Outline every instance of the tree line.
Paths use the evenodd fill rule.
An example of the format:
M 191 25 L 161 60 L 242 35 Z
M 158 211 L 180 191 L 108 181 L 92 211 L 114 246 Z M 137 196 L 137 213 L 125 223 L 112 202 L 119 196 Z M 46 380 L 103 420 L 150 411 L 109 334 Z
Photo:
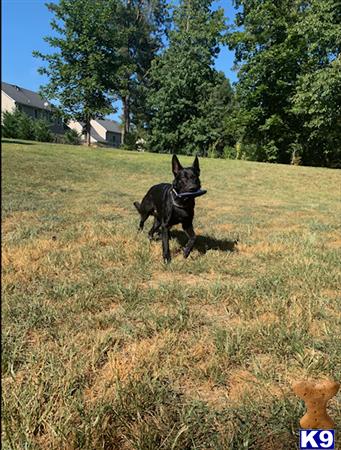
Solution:
M 141 137 L 149 151 L 247 159 L 281 163 L 296 163 L 336 167 L 341 165 L 341 3 L 337 0 L 233 0 L 236 11 L 234 23 L 228 23 L 222 8 L 216 7 L 213 0 L 181 0 L 174 6 L 167 0 L 62 0 L 46 5 L 53 14 L 51 25 L 53 32 L 46 40 L 54 51 L 50 54 L 34 53 L 46 63 L 39 70 L 50 80 L 41 92 L 48 98 L 58 100 L 63 117 L 82 121 L 89 141 L 90 121 L 113 112 L 115 102 L 121 100 L 124 144 L 132 148 Z M 214 68 L 215 59 L 223 45 L 234 51 L 238 80 L 233 86 L 225 75 Z

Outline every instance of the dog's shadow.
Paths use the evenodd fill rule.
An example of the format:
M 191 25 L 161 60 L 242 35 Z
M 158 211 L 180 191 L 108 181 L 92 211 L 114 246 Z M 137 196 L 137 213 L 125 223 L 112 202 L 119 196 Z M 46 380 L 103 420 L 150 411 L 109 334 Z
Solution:
M 195 242 L 194 249 L 198 250 L 200 254 L 205 254 L 209 250 L 213 250 L 228 251 L 232 252 L 236 250 L 236 247 L 238 243 L 238 240 L 218 239 L 208 236 L 198 235 Z M 171 230 L 171 237 L 177 240 L 182 247 L 184 247 L 188 240 L 186 233 L 180 230 Z

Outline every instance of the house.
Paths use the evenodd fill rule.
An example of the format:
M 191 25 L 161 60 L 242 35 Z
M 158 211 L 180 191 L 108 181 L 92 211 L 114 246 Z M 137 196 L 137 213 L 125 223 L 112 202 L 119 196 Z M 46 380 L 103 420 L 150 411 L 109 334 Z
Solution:
M 43 119 L 51 123 L 51 131 L 58 134 L 63 134 L 67 128 L 60 117 L 57 117 L 54 113 L 54 108 L 52 104 L 45 100 L 37 93 L 27 89 L 9 83 L 1 82 L 1 112 L 3 113 L 7 111 L 12 112 L 17 108 L 21 111 L 32 117 L 34 119 Z
M 122 130 L 120 125 L 115 121 L 107 119 L 95 119 L 90 122 L 91 127 L 90 132 L 91 143 L 98 143 L 106 145 L 113 147 L 119 147 L 122 143 Z M 84 129 L 84 125 L 80 122 L 76 121 L 71 121 L 68 123 L 68 127 L 76 130 L 79 134 L 83 135 L 83 139 L 85 140 L 85 137 L 83 133 Z
M 27 89 L 8 83 L 2 82 L 1 99 L 1 113 L 6 111 L 13 112 L 16 108 L 35 119 L 45 119 L 51 123 L 51 131 L 58 134 L 62 134 L 70 128 L 75 129 L 79 134 L 83 135 L 83 126 L 80 122 L 74 121 L 70 121 L 67 127 L 63 122 L 63 120 L 54 114 L 54 108 L 52 104 L 45 100 L 37 93 Z M 115 121 L 107 119 L 97 119 L 91 121 L 91 143 L 100 143 L 114 147 L 120 146 L 122 142 L 122 131 L 120 125 Z

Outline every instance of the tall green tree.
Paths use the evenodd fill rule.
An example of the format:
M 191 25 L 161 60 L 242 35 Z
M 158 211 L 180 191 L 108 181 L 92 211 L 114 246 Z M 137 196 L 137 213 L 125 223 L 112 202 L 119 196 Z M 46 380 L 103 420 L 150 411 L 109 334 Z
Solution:
M 296 84 L 292 110 L 296 114 L 303 126 L 296 146 L 304 163 L 309 164 L 336 166 L 341 167 L 341 57 L 340 53 L 341 47 L 341 2 L 333 0 L 311 0 L 302 5 L 302 13 L 299 21 L 294 31 L 305 42 L 306 52 L 306 60 Z
M 198 152 L 202 154 L 206 154 L 215 137 L 209 134 L 209 124 L 206 117 L 208 113 L 207 104 L 212 96 L 216 83 L 222 83 L 214 68 L 214 59 L 218 55 L 225 28 L 223 9 L 212 10 L 212 0 L 182 0 L 174 12 L 174 28 L 170 34 L 170 45 L 162 55 L 153 61 L 151 71 L 151 77 L 152 85 L 149 96 L 149 103 L 153 116 L 151 122 L 149 145 L 152 151 L 177 153 L 189 153 Z
M 280 0 L 276 2 L 269 0 L 259 2 L 252 0 L 236 0 L 235 5 L 242 10 L 236 14 L 236 23 L 238 30 L 230 33 L 228 40 L 231 49 L 235 49 L 235 58 L 238 69 L 237 97 L 240 107 L 241 124 L 244 130 L 243 137 L 244 142 L 258 145 L 259 150 L 257 159 L 278 162 L 290 162 L 290 144 L 295 140 L 296 132 L 298 127 L 296 115 L 291 112 L 290 100 L 294 90 L 293 83 L 300 71 L 299 62 L 302 51 L 302 43 L 293 38 L 290 44 L 289 30 L 298 18 L 295 12 L 295 0 Z
M 201 102 L 201 114 L 203 118 L 204 126 L 208 140 L 208 148 L 212 155 L 218 157 L 225 156 L 224 153 L 225 149 L 229 147 L 234 147 L 236 143 L 236 134 L 234 129 L 231 129 L 231 118 L 234 112 L 235 106 L 234 92 L 230 83 L 229 79 L 226 78 L 223 72 L 216 72 L 207 101 Z
M 88 145 L 90 145 L 90 120 L 100 118 L 114 110 L 112 104 L 118 88 L 118 82 L 116 75 L 121 61 L 119 53 L 120 38 L 114 18 L 118 17 L 120 11 L 118 0 L 60 0 L 59 3 L 51 3 L 47 4 L 48 9 L 55 15 L 50 24 L 55 35 L 44 38 L 55 51 L 50 54 L 43 54 L 37 51 L 33 54 L 46 62 L 45 66 L 39 69 L 40 73 L 49 76 L 49 82 L 42 90 L 43 95 L 50 99 L 58 100 L 64 117 L 84 122 Z
M 121 62 L 118 74 L 119 84 L 118 93 L 122 102 L 123 118 L 123 139 L 131 130 L 131 124 L 138 128 L 143 128 L 148 126 L 150 115 L 146 101 L 149 85 L 149 74 L 152 61 L 158 52 L 162 47 L 169 23 L 169 17 L 167 4 L 166 0 L 121 0 L 121 12 L 119 21 L 116 24 L 120 31 L 121 46 L 120 50 Z
M 327 164 L 326 156 L 338 139 L 334 134 L 327 136 L 332 131 L 330 126 L 332 117 L 336 120 L 337 113 L 336 102 L 331 102 L 326 110 L 326 100 L 333 90 L 337 94 L 337 57 L 340 47 L 340 12 L 336 0 L 280 0 L 275 2 L 268 0 L 260 2 L 253 0 L 235 0 L 235 6 L 239 8 L 235 22 L 236 28 L 230 31 L 228 41 L 230 48 L 235 50 L 235 59 L 238 70 L 237 98 L 240 106 L 239 112 L 240 124 L 243 129 L 242 137 L 246 149 L 248 144 L 252 144 L 252 157 L 264 161 L 289 163 L 297 152 L 302 156 L 305 164 Z M 328 74 L 333 76 L 326 84 L 323 80 Z M 253 152 L 256 145 L 257 151 Z

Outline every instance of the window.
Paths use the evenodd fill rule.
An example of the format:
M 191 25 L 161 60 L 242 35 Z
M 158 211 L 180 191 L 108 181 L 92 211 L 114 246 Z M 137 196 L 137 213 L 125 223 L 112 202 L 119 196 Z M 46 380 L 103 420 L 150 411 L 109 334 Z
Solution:
M 34 117 L 37 119 L 39 117 L 39 113 L 37 109 L 35 109 L 34 112 Z

